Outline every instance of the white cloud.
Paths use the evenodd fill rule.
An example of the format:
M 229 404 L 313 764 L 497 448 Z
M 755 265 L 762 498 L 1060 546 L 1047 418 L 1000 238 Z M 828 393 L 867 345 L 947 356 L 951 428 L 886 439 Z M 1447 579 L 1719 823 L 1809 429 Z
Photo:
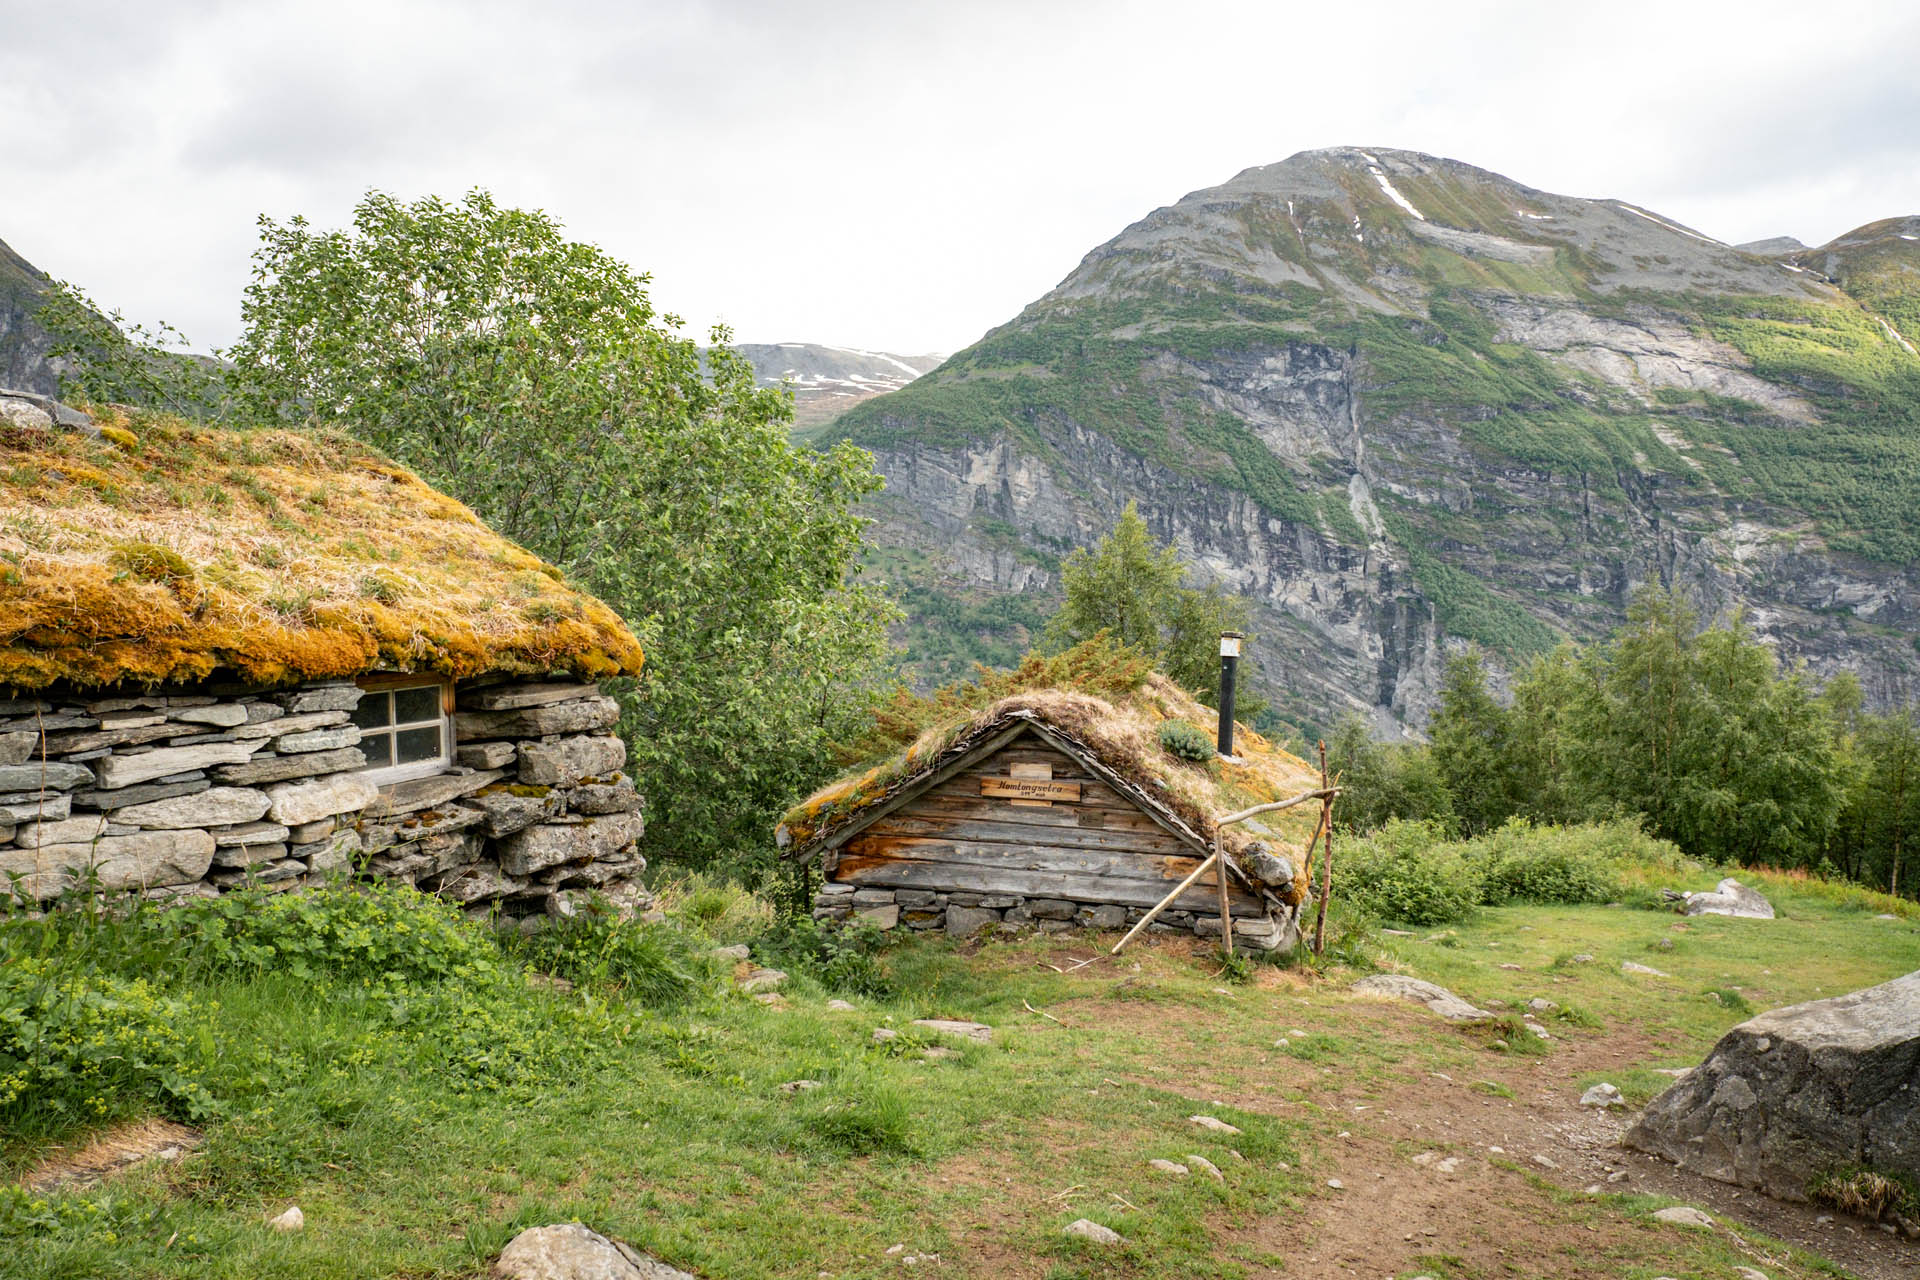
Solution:
M 1816 242 L 1870 219 L 1920 210 L 1920 108 L 1910 71 L 1920 53 L 1920 23 L 1900 4 L 1825 6 L 1813 41 L 1801 6 L 1625 3 L 1599 8 L 1512 3 L 1337 6 L 1260 3 L 878 3 L 434 3 L 430 0 L 82 5 L 0 0 L 10 72 L 0 83 L 0 149 L 9 167 L 0 234 L 29 259 L 141 319 L 167 318 L 207 343 L 232 340 L 259 213 L 338 225 L 369 186 L 410 197 L 487 186 L 504 202 L 538 205 L 655 278 L 656 301 L 700 324 L 725 319 L 748 341 L 811 340 L 906 352 L 958 349 L 1050 287 L 1088 250 L 1155 207 L 1301 149 L 1345 143 L 1414 148 L 1467 160 L 1545 189 L 1625 199 L 1729 242 L 1783 233 Z

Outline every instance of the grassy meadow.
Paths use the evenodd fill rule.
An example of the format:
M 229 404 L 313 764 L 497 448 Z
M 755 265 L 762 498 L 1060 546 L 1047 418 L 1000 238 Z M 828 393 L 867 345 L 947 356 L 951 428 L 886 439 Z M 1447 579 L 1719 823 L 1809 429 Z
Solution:
M 1920 968 L 1920 926 L 1912 907 L 1818 881 L 1755 873 L 1781 919 L 1681 918 L 1637 905 L 1483 907 L 1447 927 L 1372 929 L 1340 918 L 1325 962 L 1229 963 L 1195 940 L 1158 940 L 1111 959 L 1111 938 L 837 940 L 789 925 L 740 892 L 698 883 L 670 889 L 667 926 L 593 925 L 513 942 L 411 893 L 337 891 L 110 920 L 5 921 L 0 934 L 0 1277 L 479 1277 L 517 1229 L 575 1218 L 702 1277 L 863 1277 L 915 1272 L 1026 1277 L 1412 1275 L 1722 1276 L 1761 1257 L 1771 1278 L 1844 1273 L 1744 1226 L 1689 1232 L 1651 1220 L 1668 1199 L 1628 1180 L 1589 1194 L 1538 1162 L 1581 1089 L 1605 1078 L 1640 1104 L 1750 1011 L 1836 994 Z M 181 1160 L 144 1163 L 92 1186 L 38 1189 L 35 1173 L 119 1124 L 159 1113 L 197 1126 L 205 1142 Z M 1509 1023 L 1463 1031 L 1413 1006 L 1353 997 L 1349 982 L 1373 968 L 1428 977 L 1475 1001 L 1554 1000 L 1545 1042 Z M 743 941 L 791 975 L 774 1005 L 738 993 L 711 946 Z M 919 1017 L 975 1019 L 995 1027 L 991 1045 L 941 1040 L 909 1025 Z M 1104 1249 L 1062 1235 L 1081 1216 L 1107 1224 L 1126 1241 Z M 1221 1171 L 1172 1177 L 1147 1163 L 1198 1155 Z M 278 1234 L 264 1222 L 296 1203 L 306 1229 Z M 1717 872 L 1681 867 L 1670 882 L 1705 889 Z M 1414 1163 L 1445 1154 L 1462 1166 L 1442 1176 Z M 1666 979 L 1623 974 L 1628 959 L 1666 971 Z M 1200 1129 L 1192 1115 L 1217 1116 L 1239 1134 Z M 20 1065 L 30 1037 L 48 1060 Z

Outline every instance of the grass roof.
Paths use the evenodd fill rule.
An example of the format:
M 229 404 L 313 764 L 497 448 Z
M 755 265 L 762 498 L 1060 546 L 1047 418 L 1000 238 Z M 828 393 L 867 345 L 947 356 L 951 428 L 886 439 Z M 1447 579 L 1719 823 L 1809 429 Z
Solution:
M 1251 729 L 1236 727 L 1234 760 L 1188 761 L 1161 746 L 1160 726 L 1171 720 L 1186 721 L 1212 737 L 1218 714 L 1158 673 L 1141 656 L 1099 637 L 1052 658 L 1031 657 L 1010 673 L 983 672 L 978 682 L 946 688 L 924 698 L 901 693 L 875 713 L 872 731 L 856 744 L 863 757 L 846 775 L 808 797 L 785 815 L 780 826 L 794 856 L 806 856 L 861 813 L 886 801 L 1019 718 L 1033 717 L 1075 742 L 1102 764 L 1172 812 L 1209 843 L 1220 839 L 1235 853 L 1256 840 L 1292 856 L 1298 868 L 1318 818 L 1318 806 L 1305 805 L 1253 822 L 1218 829 L 1217 818 L 1240 809 L 1293 796 L 1321 785 L 1317 770 Z
M 492 672 L 603 677 L 638 672 L 643 658 L 637 640 L 611 608 L 568 584 L 560 571 L 487 528 L 469 509 L 344 433 L 217 430 L 162 416 L 95 409 L 103 438 L 0 424 L 0 687 L 30 690 L 61 683 L 84 687 L 190 682 L 217 675 L 270 686 L 388 669 L 466 677 Z

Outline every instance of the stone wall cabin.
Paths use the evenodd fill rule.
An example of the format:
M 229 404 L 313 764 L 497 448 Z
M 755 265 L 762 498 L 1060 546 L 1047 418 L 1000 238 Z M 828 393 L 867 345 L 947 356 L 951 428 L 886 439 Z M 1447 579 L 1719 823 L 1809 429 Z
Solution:
M 1304 814 L 1288 813 L 1270 826 L 1216 828 L 1214 819 L 1229 810 L 1313 789 L 1319 780 L 1303 763 L 1243 729 L 1238 760 L 1193 762 L 1173 757 L 1160 744 L 1156 727 L 1169 718 L 1201 724 L 1208 713 L 1173 685 L 1154 676 L 1130 697 L 1116 702 L 1062 690 L 1040 690 L 1005 699 L 973 716 L 934 729 L 897 757 L 827 787 L 789 814 L 776 836 L 795 858 L 820 860 L 823 882 L 815 901 L 815 917 L 970 934 L 982 928 L 1061 930 L 1077 925 L 1116 930 L 1135 923 L 1192 872 L 1222 838 L 1230 842 L 1229 904 L 1237 943 L 1266 950 L 1293 946 L 1306 878 L 1295 874 L 1305 842 Z M 1219 886 L 1210 871 L 1149 928 L 1220 937 Z
M 642 910 L 641 805 L 600 679 L 639 671 L 640 645 L 615 614 L 539 559 L 488 530 L 464 507 L 342 434 L 230 431 L 102 411 L 98 419 L 40 398 L 0 390 L 0 893 L 32 907 L 85 887 L 162 899 L 212 895 L 245 884 L 285 889 L 358 872 L 405 881 L 472 907 L 526 917 L 567 913 L 588 888 Z

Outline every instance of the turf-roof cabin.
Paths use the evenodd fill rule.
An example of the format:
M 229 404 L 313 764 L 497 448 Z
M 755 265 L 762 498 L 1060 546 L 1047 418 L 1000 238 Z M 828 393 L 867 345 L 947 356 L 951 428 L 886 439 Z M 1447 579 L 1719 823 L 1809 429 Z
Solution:
M 157 897 L 204 896 L 249 883 L 288 888 L 357 870 L 404 880 L 463 902 L 526 917 L 574 909 L 580 889 L 599 888 L 638 904 L 640 805 L 614 725 L 619 711 L 597 682 L 640 670 L 640 646 L 616 614 L 538 558 L 487 528 L 465 507 L 350 437 L 331 432 L 231 431 L 106 408 L 91 416 L 36 396 L 0 390 L 0 892 L 37 903 L 85 886 Z
M 815 794 L 788 814 L 778 834 L 792 858 L 820 860 L 824 883 L 815 901 L 816 917 L 971 934 L 983 928 L 1121 928 L 1137 922 L 1226 840 L 1229 900 L 1236 941 L 1270 950 L 1294 944 L 1305 879 L 1295 875 L 1308 834 L 1292 811 L 1268 825 L 1221 828 L 1215 822 L 1230 809 L 1276 800 L 1319 785 L 1304 763 L 1241 728 L 1237 759 L 1193 762 L 1163 747 L 1158 728 L 1170 719 L 1204 724 L 1207 711 L 1170 683 L 1154 675 L 1130 694 L 1110 700 L 1064 689 L 1029 689 L 933 727 L 908 748 Z M 1173 902 L 1152 928 L 1220 936 L 1219 887 L 1211 870 Z

